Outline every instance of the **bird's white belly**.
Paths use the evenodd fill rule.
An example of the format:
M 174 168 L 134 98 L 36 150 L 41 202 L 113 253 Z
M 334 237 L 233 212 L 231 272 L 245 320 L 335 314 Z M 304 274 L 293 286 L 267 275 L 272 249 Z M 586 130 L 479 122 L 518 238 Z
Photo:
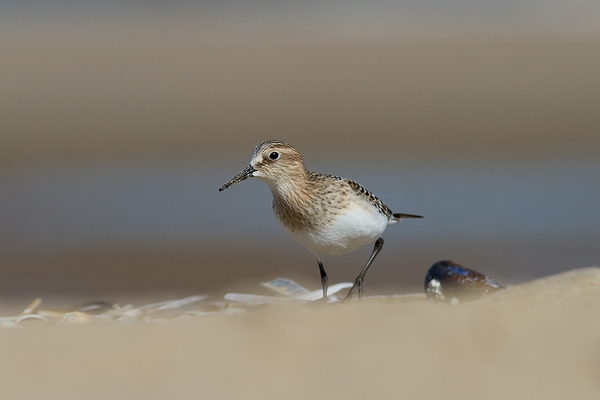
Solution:
M 345 209 L 323 227 L 315 230 L 307 230 L 293 231 L 282 224 L 282 227 L 286 233 L 318 257 L 322 255 L 336 256 L 351 252 L 367 244 L 372 243 L 382 235 L 388 223 L 388 218 L 373 208 L 362 204 L 353 204 Z

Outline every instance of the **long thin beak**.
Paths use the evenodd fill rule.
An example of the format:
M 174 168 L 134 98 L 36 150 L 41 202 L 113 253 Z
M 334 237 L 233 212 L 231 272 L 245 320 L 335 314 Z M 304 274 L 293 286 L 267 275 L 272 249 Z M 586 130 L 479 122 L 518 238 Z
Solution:
M 249 178 L 253 177 L 253 173 L 257 171 L 256 170 L 252 165 L 248 165 L 247 167 L 226 183 L 221 187 L 219 189 L 220 193 L 221 192 L 225 190 L 231 186 L 239 183 Z

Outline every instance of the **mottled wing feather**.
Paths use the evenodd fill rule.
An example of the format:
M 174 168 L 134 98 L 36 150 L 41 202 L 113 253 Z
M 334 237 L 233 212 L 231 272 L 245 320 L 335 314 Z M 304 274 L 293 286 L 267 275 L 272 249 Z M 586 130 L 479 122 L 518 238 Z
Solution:
M 349 179 L 341 178 L 357 195 L 362 197 L 369 203 L 378 210 L 381 214 L 386 216 L 388 219 L 392 217 L 392 211 L 379 199 L 367 189 L 359 183 Z

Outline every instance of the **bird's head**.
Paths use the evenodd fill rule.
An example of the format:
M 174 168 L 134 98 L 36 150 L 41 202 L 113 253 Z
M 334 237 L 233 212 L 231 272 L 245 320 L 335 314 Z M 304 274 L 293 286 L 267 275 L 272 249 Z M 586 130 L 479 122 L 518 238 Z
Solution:
M 301 156 L 295 148 L 289 144 L 285 142 L 277 140 L 269 140 L 259 144 L 253 149 L 251 160 L 249 165 L 220 188 L 219 191 L 223 191 L 231 186 L 236 184 L 251 177 L 256 177 L 266 182 L 272 188 L 295 178 L 299 176 L 305 177 L 306 170 Z

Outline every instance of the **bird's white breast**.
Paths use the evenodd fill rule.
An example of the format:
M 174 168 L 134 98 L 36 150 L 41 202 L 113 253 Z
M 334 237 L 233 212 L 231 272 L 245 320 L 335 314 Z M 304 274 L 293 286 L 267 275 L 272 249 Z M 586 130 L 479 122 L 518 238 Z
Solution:
M 372 243 L 382 235 L 388 223 L 388 218 L 377 211 L 374 207 L 362 202 L 353 202 L 345 208 L 329 221 L 324 222 L 317 228 L 313 230 L 292 230 L 281 224 L 284 231 L 295 240 L 301 244 L 318 257 L 322 255 L 336 256 L 351 252 L 367 244 Z

